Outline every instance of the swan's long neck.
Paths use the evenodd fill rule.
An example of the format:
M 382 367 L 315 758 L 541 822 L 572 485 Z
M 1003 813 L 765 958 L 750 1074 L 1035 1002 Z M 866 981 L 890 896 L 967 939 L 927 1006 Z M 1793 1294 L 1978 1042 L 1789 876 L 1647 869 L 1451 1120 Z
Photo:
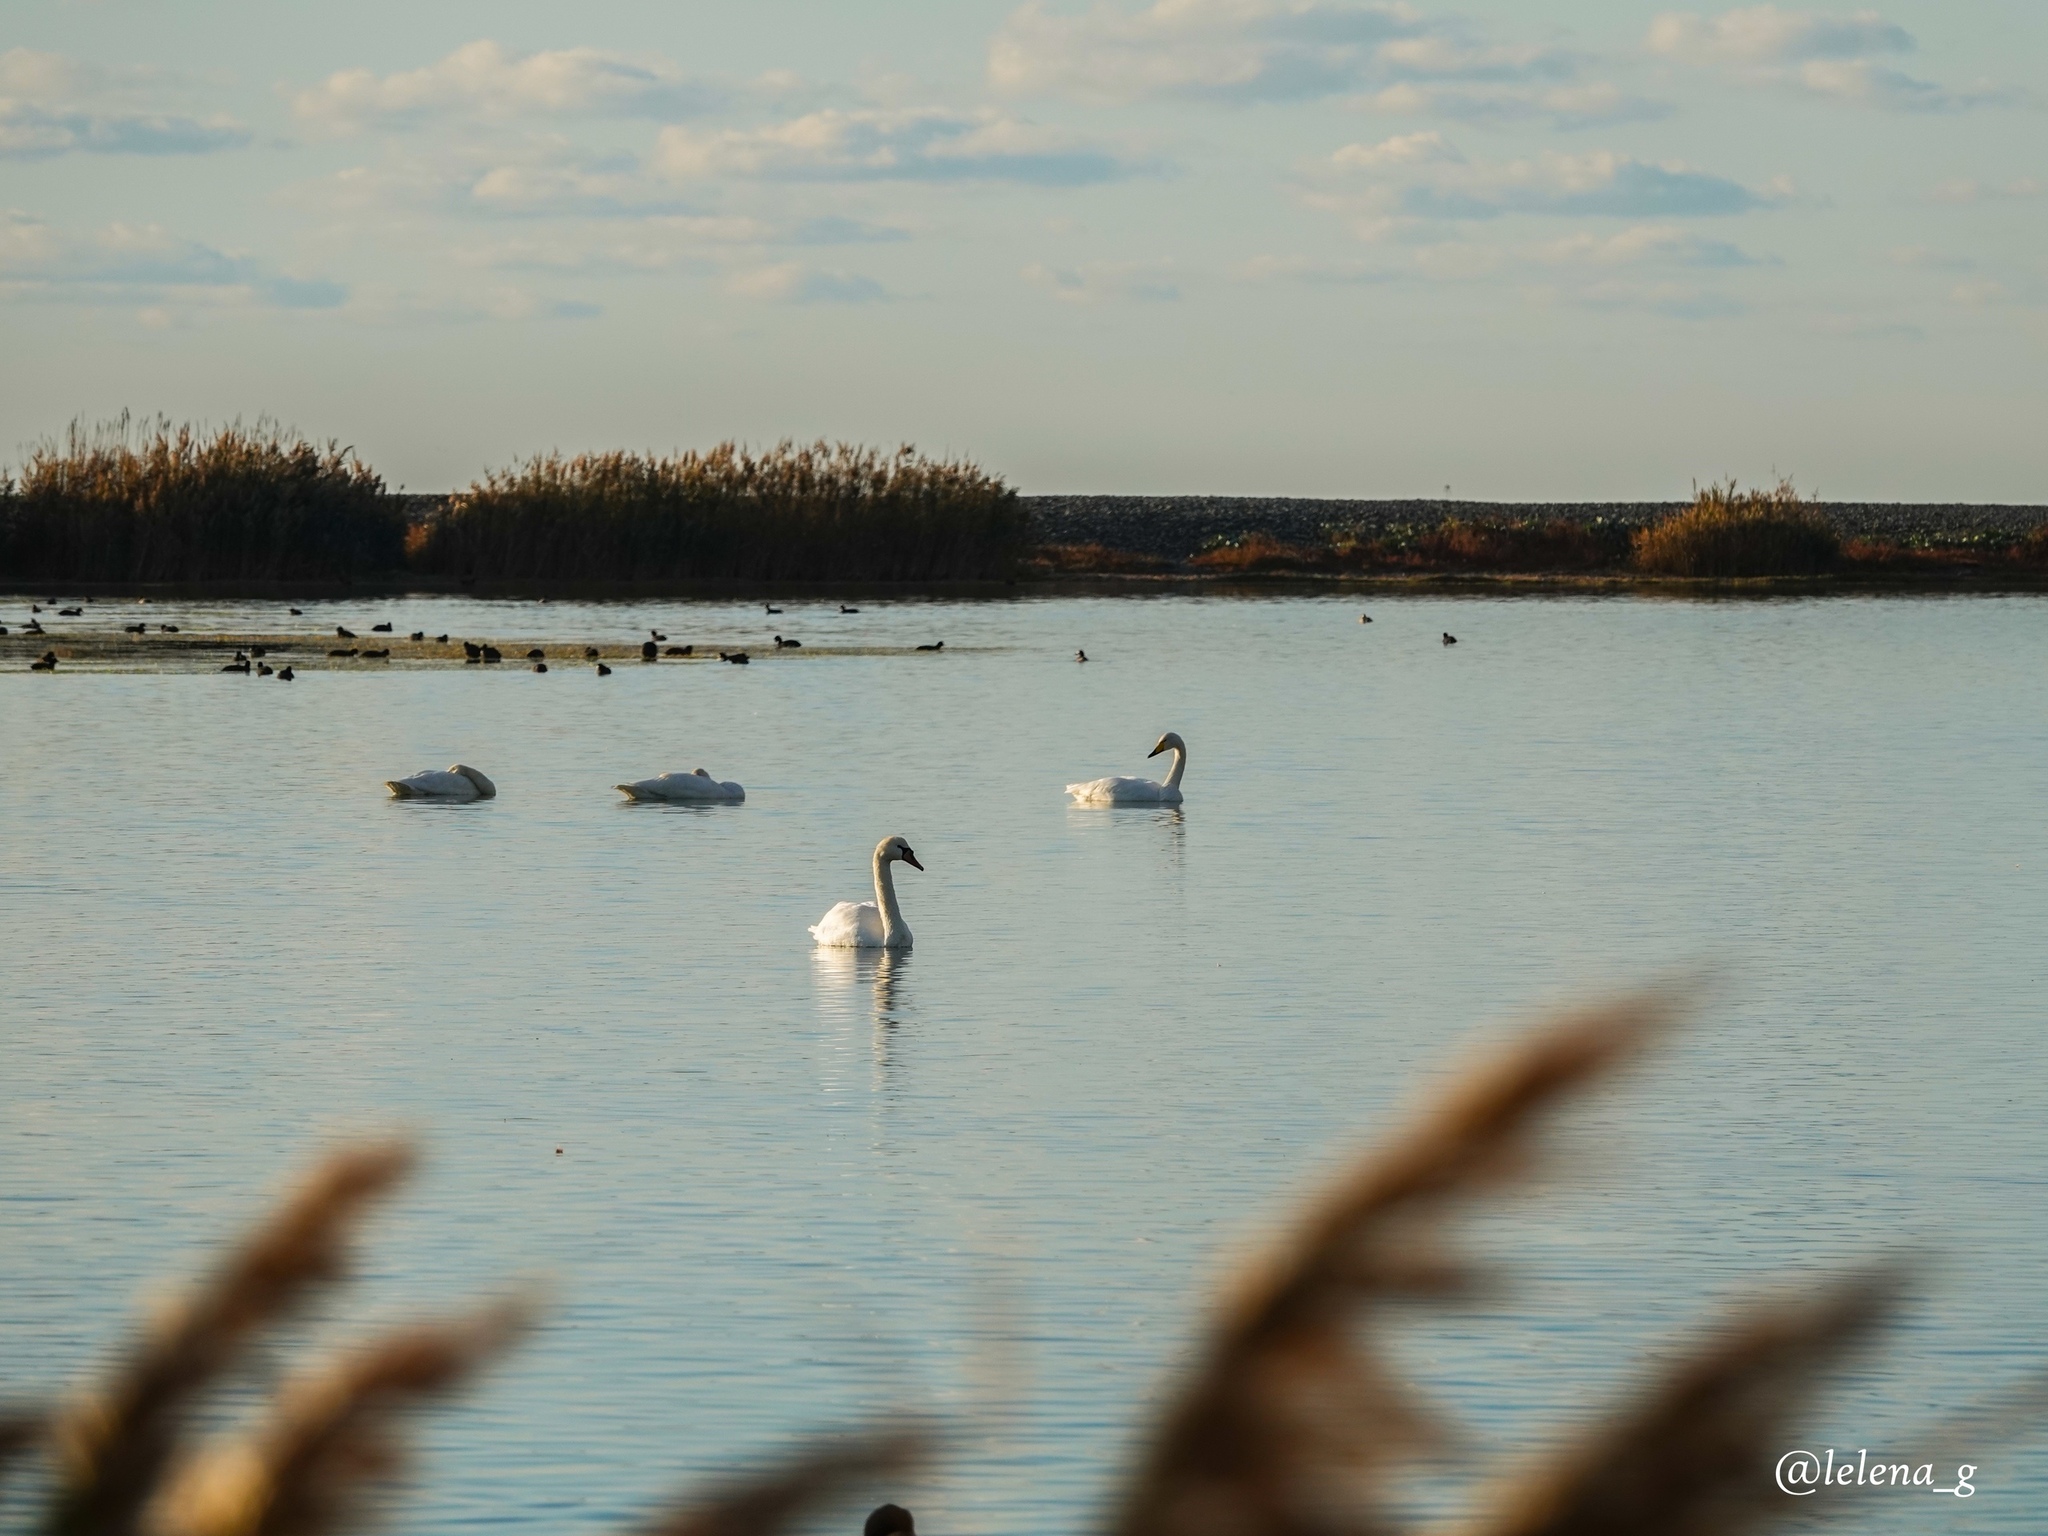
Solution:
M 879 849 L 874 856 L 874 884 L 877 902 L 882 917 L 885 945 L 895 938 L 904 925 L 894 885 L 890 862 Z
M 1179 745 L 1169 749 L 1173 755 L 1172 765 L 1163 782 L 1163 787 L 1169 789 L 1177 789 L 1182 777 L 1186 762 L 1185 749 Z

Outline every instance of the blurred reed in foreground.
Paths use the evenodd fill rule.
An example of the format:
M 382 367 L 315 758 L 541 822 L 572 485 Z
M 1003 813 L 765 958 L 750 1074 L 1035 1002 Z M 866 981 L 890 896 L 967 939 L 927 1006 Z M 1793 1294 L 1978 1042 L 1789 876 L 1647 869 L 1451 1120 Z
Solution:
M 1483 1273 L 1451 1245 L 1451 1219 L 1538 1165 L 1546 1119 L 1652 1043 L 1678 1011 L 1673 995 L 1649 994 L 1563 1018 L 1486 1062 L 1385 1148 L 1340 1175 L 1229 1286 L 1192 1358 L 1146 1433 L 1106 1523 L 1110 1536 L 1399 1536 L 1418 1528 L 1398 1511 L 1396 1482 L 1444 1441 L 1442 1426 L 1383 1350 L 1401 1303 L 1452 1301 L 1473 1291 Z M 362 1208 L 401 1179 L 412 1159 L 403 1146 L 373 1146 L 332 1157 L 201 1286 L 142 1335 L 92 1394 L 64 1412 L 0 1414 L 0 1475 L 40 1440 L 53 1465 L 53 1490 L 41 1527 L 50 1536 L 328 1536 L 365 1525 L 406 1462 L 402 1412 L 463 1383 L 528 1324 L 532 1307 L 519 1301 L 405 1331 L 286 1381 L 252 1427 L 223 1442 L 190 1445 L 194 1409 L 241 1364 L 251 1344 L 319 1288 L 346 1277 L 349 1234 Z M 1773 1485 L 1774 1462 L 1843 1351 L 1883 1320 L 1892 1282 L 1872 1274 L 1813 1289 L 1797 1304 L 1755 1304 L 1542 1459 L 1480 1485 L 1459 1536 L 1735 1536 L 1811 1510 Z M 816 1445 L 648 1518 L 641 1536 L 772 1536 L 817 1513 L 846 1507 L 915 1464 L 927 1440 L 907 1427 L 881 1425 Z M 2038 1390 L 2017 1411 L 2038 1416 L 2045 1396 Z
M 514 469 L 490 473 L 412 533 L 407 551 L 414 569 L 431 574 L 489 580 L 749 580 L 925 581 L 1008 578 L 1028 539 L 1028 521 L 1012 488 L 966 461 L 924 458 L 907 445 L 891 455 L 846 444 L 783 444 L 756 454 L 729 442 L 710 450 L 662 458 L 621 452 L 535 458 Z
M 92 429 L 75 422 L 62 441 L 47 441 L 34 448 L 15 486 L 0 498 L 0 576 L 19 579 L 106 582 L 332 580 L 396 569 L 403 562 L 404 516 L 375 472 L 337 444 L 318 445 L 263 419 L 251 428 L 236 422 L 211 433 L 159 419 L 138 424 L 126 415 Z

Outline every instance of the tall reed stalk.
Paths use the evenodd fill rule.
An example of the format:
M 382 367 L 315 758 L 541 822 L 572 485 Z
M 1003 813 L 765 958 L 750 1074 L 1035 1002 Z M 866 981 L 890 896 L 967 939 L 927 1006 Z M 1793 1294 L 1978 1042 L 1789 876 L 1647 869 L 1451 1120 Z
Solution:
M 401 567 L 405 523 L 376 473 L 337 443 L 316 444 L 265 419 L 245 428 L 239 421 L 209 433 L 161 418 L 138 424 L 125 415 L 91 429 L 75 421 L 61 441 L 45 441 L 32 451 L 12 494 L 0 502 L 0 578 L 81 582 L 334 580 Z
M 892 454 L 846 444 L 785 442 L 757 454 L 729 442 L 707 451 L 660 457 L 622 452 L 535 458 L 513 469 L 493 472 L 454 498 L 446 511 L 416 530 L 409 544 L 413 565 L 422 572 L 493 580 L 639 581 L 696 579 L 894 581 L 1003 578 L 1011 574 L 1028 538 L 1028 522 L 1014 490 L 969 462 L 926 458 L 907 445 Z

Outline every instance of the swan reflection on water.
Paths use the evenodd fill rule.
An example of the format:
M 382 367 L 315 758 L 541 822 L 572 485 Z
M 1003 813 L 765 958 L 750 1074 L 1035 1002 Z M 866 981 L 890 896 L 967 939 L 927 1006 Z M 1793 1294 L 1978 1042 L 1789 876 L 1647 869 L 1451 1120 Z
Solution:
M 814 972 L 821 984 L 821 990 L 845 1003 L 864 986 L 870 991 L 874 1023 L 894 1028 L 899 1007 L 899 995 L 911 962 L 911 951 L 821 945 L 813 948 Z
M 1111 807 L 1068 805 L 1068 825 L 1074 829 L 1097 835 L 1119 835 L 1123 830 L 1139 824 L 1151 824 L 1162 831 L 1165 849 L 1176 869 L 1184 860 L 1186 823 L 1184 808 L 1178 804 L 1158 805 L 1122 805 Z
M 868 1012 L 876 1088 L 886 1088 L 895 1068 L 894 1047 L 908 996 L 905 985 L 912 960 L 912 951 L 820 946 L 813 949 L 814 972 L 825 1013 L 838 1015 L 843 1026 L 857 1010 Z M 867 1007 L 861 1010 L 863 992 Z

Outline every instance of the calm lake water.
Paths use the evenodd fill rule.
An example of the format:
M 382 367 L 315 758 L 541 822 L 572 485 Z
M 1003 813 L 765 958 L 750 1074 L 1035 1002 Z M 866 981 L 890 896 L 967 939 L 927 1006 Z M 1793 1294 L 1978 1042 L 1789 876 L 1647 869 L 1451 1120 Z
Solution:
M 932 1534 L 1085 1530 L 1229 1257 L 1475 1051 L 1551 1004 L 1707 963 L 1715 995 L 1672 1048 L 1572 1116 L 1561 1176 L 1469 1224 L 1506 1283 L 1484 1306 L 1417 1320 L 1403 1351 L 1485 1466 L 1620 1398 L 1650 1360 L 1734 1300 L 1907 1253 L 1919 1259 L 1906 1318 L 1790 1442 L 1952 1462 L 1931 1426 L 2042 1364 L 2048 1266 L 2048 609 L 2038 597 L 1769 601 L 1372 599 L 1277 598 L 1170 597 L 828 605 L 472 603 L 154 608 L 191 628 L 424 628 L 499 640 L 767 639 L 889 648 L 943 638 L 943 654 L 787 655 L 753 665 L 305 673 L 296 684 L 199 674 L 0 674 L 0 898 L 7 934 L 0 1040 L 0 1374 L 9 1393 L 51 1389 L 103 1358 L 153 1286 L 193 1270 L 324 1144 L 368 1130 L 413 1129 L 429 1157 L 369 1235 L 366 1281 L 322 1327 L 339 1333 L 543 1276 L 554 1294 L 546 1326 L 460 1406 L 430 1419 L 423 1480 L 396 1529 L 609 1530 L 682 1483 L 896 1405 L 974 1416 L 947 1462 L 897 1492 Z M 1855 1529 L 2035 1531 L 2048 1481 L 2041 1434 L 1966 1444 L 1978 1495 L 1866 1494 Z M 816 954 L 805 930 L 836 900 L 867 896 L 870 849 L 898 832 L 927 865 L 898 881 L 917 949 L 892 965 Z M 1166 728 L 1190 742 L 1184 812 L 1070 810 L 1067 780 L 1160 770 L 1143 755 Z M 701 765 L 748 788 L 739 808 L 626 808 L 614 782 Z M 382 780 L 461 759 L 497 780 L 496 801 L 454 809 L 389 802 Z

